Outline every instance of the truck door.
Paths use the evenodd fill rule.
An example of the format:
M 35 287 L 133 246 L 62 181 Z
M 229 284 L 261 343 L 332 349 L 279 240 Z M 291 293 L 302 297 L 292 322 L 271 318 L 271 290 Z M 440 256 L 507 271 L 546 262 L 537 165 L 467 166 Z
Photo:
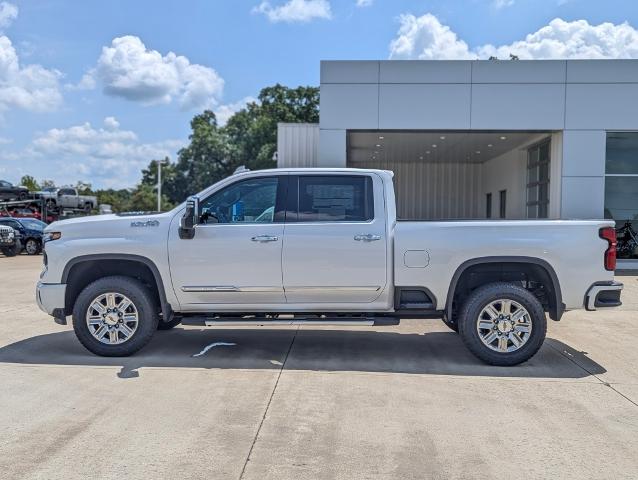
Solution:
M 202 310 L 214 310 L 217 304 L 232 304 L 240 308 L 248 304 L 255 304 L 263 310 L 265 304 L 285 303 L 282 280 L 281 261 L 283 238 L 284 203 L 287 184 L 285 175 L 253 177 L 235 182 L 200 200 L 200 223 L 195 226 L 195 233 L 193 239 L 180 239 L 177 222 L 173 222 L 169 239 L 169 254 L 171 275 L 174 291 L 182 305 L 200 305 Z
M 333 174 L 326 173 L 290 176 L 284 247 L 282 261 L 284 287 L 287 303 L 369 303 L 379 297 L 386 285 L 386 251 L 387 245 L 383 185 L 379 176 L 370 174 L 345 174 L 337 172 Z

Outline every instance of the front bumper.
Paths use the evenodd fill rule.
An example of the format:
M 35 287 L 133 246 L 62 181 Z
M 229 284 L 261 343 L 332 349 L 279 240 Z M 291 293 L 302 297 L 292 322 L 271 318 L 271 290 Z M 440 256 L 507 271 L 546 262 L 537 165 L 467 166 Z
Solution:
M 53 316 L 57 319 L 63 314 L 65 306 L 65 296 L 66 284 L 47 284 L 40 281 L 37 283 L 36 292 L 36 300 L 39 308 L 46 313 Z
M 616 307 L 622 305 L 620 298 L 623 287 L 623 283 L 612 281 L 610 282 L 602 282 L 596 283 L 589 288 L 585 297 L 585 304 L 586 310 L 593 311 L 602 308 Z

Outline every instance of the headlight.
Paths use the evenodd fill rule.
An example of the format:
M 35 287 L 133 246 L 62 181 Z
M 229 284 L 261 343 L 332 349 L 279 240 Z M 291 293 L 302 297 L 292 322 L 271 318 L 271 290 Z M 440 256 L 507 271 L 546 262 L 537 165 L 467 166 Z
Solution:
M 9 231 L 8 233 L 8 237 L 9 239 L 13 239 L 15 235 L 13 231 Z
M 48 232 L 43 235 L 43 242 L 46 243 L 52 241 L 57 240 L 62 237 L 62 233 L 60 232 Z

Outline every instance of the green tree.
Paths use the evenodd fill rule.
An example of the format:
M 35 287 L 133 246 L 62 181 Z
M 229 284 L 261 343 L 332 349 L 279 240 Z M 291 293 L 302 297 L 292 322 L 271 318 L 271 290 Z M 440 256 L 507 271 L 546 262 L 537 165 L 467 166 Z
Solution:
M 170 162 L 170 158 L 166 157 L 161 161 L 162 165 L 161 176 L 162 174 L 162 196 L 168 198 L 171 204 L 174 203 L 179 203 L 184 198 L 184 194 L 180 191 L 176 191 L 177 185 L 176 179 L 178 176 L 178 172 L 175 165 L 177 164 Z M 152 160 L 146 168 L 142 170 L 142 178 L 141 183 L 156 188 L 157 184 L 158 160 Z M 164 200 L 161 204 L 164 210 Z
M 258 97 L 258 102 L 248 104 L 246 108 L 234 114 L 223 129 L 237 151 L 236 162 L 245 165 L 251 169 L 272 168 L 276 166 L 273 156 L 276 151 L 277 133 L 277 123 L 283 122 L 294 123 L 319 123 L 319 88 L 300 86 L 296 88 L 291 88 L 276 84 L 276 85 L 262 89 Z
M 75 187 L 78 192 L 79 195 L 93 195 L 92 187 L 91 183 L 89 183 L 81 181 L 77 181 Z
M 129 202 L 129 211 L 157 211 L 157 193 L 156 189 L 149 185 L 141 183 L 136 188 L 131 194 Z M 174 206 L 168 197 L 162 194 L 162 211 L 170 210 Z
M 94 193 L 97 197 L 99 205 L 106 204 L 111 205 L 113 211 L 117 213 L 131 210 L 131 190 L 127 189 L 121 189 L 117 190 L 113 189 L 107 189 L 105 190 L 98 190 Z
M 29 175 L 25 175 L 21 178 L 20 183 L 20 185 L 27 187 L 30 192 L 39 191 L 40 187 L 35 178 Z
M 236 150 L 229 140 L 228 135 L 219 129 L 217 123 L 215 115 L 212 111 L 207 110 L 200 114 L 195 116 L 191 122 L 192 133 L 189 137 L 190 144 L 179 151 L 173 179 L 169 182 L 164 183 L 167 193 L 171 195 L 170 200 L 176 203 L 183 201 L 187 196 L 195 193 L 231 174 L 236 166 Z

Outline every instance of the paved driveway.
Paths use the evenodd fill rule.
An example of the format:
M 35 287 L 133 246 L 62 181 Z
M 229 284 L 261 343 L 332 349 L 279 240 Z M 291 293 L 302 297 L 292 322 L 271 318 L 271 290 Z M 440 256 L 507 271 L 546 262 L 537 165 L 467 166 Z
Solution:
M 91 355 L 77 342 L 70 327 L 60 327 L 35 307 L 32 293 L 42 259 L 35 257 L 0 258 L 0 478 L 52 479 L 122 478 L 281 479 L 423 479 L 638 478 L 638 282 L 636 277 L 621 277 L 627 285 L 624 308 L 606 313 L 570 312 L 558 323 L 550 322 L 547 342 L 536 357 L 520 367 L 502 368 L 483 365 L 466 351 L 457 335 L 446 329 L 439 320 L 408 321 L 397 327 L 373 328 L 302 327 L 210 329 L 186 327 L 158 333 L 149 346 L 133 357 L 109 360 Z M 215 346 L 203 352 L 212 343 L 235 344 Z

